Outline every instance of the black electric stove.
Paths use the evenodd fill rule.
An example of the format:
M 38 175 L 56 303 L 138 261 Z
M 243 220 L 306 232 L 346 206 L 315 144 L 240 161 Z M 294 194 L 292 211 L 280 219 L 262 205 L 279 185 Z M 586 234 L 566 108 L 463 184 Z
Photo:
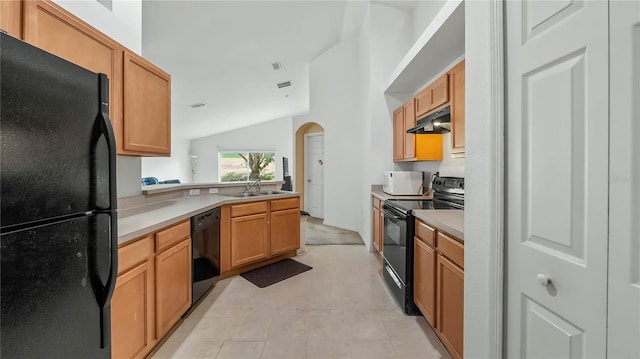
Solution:
M 413 300 L 413 247 L 415 220 L 412 211 L 417 210 L 459 210 L 464 209 L 464 178 L 450 177 L 435 177 L 433 184 L 434 195 L 432 200 L 398 199 L 385 201 L 383 206 L 384 218 L 384 238 L 383 249 L 384 267 L 383 274 L 389 288 L 405 313 L 419 316 L 419 310 Z

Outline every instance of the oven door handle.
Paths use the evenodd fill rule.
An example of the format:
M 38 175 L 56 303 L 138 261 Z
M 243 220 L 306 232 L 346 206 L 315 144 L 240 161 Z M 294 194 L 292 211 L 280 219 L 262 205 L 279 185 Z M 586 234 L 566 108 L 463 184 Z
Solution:
M 385 269 L 391 278 L 395 283 L 398 288 L 400 289 L 402 288 L 402 284 L 393 271 L 388 265 L 385 265 Z
M 391 212 L 385 208 L 383 208 L 384 215 L 392 218 L 398 220 L 406 220 L 406 217 L 402 216 L 397 216 L 395 213 Z

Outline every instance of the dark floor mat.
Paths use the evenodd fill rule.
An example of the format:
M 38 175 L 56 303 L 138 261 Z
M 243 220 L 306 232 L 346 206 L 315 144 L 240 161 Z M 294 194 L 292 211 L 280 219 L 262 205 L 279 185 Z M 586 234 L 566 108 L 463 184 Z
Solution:
M 313 268 L 289 258 L 287 258 L 278 262 L 242 273 L 241 276 L 255 285 L 261 288 L 266 287 L 312 269 Z

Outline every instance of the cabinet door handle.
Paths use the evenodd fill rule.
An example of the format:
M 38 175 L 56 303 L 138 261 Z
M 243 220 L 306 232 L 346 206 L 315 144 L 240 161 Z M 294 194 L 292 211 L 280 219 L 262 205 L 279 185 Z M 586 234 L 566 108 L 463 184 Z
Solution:
M 540 285 L 544 287 L 546 287 L 552 283 L 552 279 L 544 274 L 541 273 L 537 275 L 537 280 Z

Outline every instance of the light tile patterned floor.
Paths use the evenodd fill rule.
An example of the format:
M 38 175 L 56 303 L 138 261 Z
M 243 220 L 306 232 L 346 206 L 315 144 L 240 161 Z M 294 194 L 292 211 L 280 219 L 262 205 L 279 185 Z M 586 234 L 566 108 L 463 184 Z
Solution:
M 214 289 L 184 321 L 152 358 L 219 358 L 279 358 L 450 358 L 423 317 L 404 316 L 384 285 L 379 258 L 362 246 L 306 246 L 306 252 L 294 259 L 312 266 L 312 270 L 265 288 L 259 288 L 239 276 L 220 281 Z

